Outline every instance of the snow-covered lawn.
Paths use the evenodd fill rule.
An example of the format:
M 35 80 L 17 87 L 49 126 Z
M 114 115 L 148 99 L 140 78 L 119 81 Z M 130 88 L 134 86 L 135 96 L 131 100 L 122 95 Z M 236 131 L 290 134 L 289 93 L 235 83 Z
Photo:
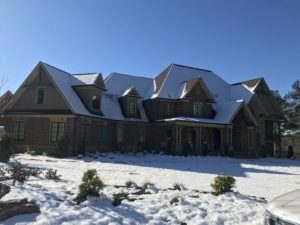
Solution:
M 33 156 L 22 154 L 14 157 L 19 161 L 30 166 L 45 169 L 50 168 L 58 170 L 58 174 L 62 175 L 62 181 L 58 182 L 32 177 L 23 184 L 16 184 L 8 195 L 1 200 L 26 197 L 37 204 L 41 209 L 41 214 L 19 216 L 6 220 L 3 224 L 113 224 L 182 224 L 180 223 L 209 225 L 218 224 L 262 224 L 266 202 L 259 199 L 264 197 L 268 200 L 280 194 L 296 189 L 300 187 L 300 161 L 268 158 L 264 159 L 237 159 L 217 157 L 179 157 L 159 155 L 130 155 L 110 154 L 102 155 L 95 159 L 91 157 L 58 159 L 44 156 Z M 82 174 L 89 169 L 95 169 L 106 184 L 101 199 L 90 199 L 79 206 L 72 201 L 78 191 L 78 186 L 81 182 Z M 112 206 L 113 194 L 129 191 L 124 187 L 117 187 L 113 185 L 123 185 L 130 180 L 140 185 L 146 182 L 154 183 L 155 187 L 150 189 L 151 194 L 137 195 L 130 195 L 135 201 L 124 200 L 118 207 Z M 235 193 L 218 196 L 202 192 L 211 191 L 210 184 L 215 176 L 221 172 L 234 176 L 236 180 Z M 167 189 L 178 183 L 186 187 L 183 191 Z M 170 200 L 174 197 L 179 197 L 178 205 L 171 205 Z

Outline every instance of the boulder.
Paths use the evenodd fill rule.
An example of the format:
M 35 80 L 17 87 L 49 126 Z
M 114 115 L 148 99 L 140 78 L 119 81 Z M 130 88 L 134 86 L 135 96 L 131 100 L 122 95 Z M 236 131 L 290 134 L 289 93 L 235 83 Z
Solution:
M 26 214 L 36 213 L 40 213 L 40 209 L 33 203 L 27 201 L 29 200 L 25 199 L 20 199 L 18 200 L 12 200 L 6 201 L 4 202 L 0 201 L 0 221 L 3 221 L 10 218 L 14 216 Z
M 8 185 L 4 184 L 1 184 L 0 182 L 0 199 L 10 192 L 10 187 Z

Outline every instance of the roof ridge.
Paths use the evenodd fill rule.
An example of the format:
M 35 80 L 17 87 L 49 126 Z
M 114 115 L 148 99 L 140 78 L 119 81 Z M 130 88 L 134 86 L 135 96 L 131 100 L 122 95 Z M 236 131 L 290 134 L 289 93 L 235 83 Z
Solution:
M 55 69 L 68 74 L 69 75 L 73 75 L 71 74 L 70 73 L 65 71 L 61 69 L 51 65 L 47 63 L 41 61 L 40 63 L 41 63 L 45 65 L 49 66 Z
M 70 75 L 76 75 L 74 76 L 79 75 L 84 75 L 82 76 L 87 75 L 98 75 L 102 74 L 97 72 L 96 74 L 96 72 L 94 73 L 75 73 Z
M 182 67 L 193 69 L 200 70 L 208 72 L 212 72 L 213 71 L 205 69 L 194 67 L 189 66 L 178 64 L 172 63 L 172 65 Z
M 257 80 L 261 80 L 265 78 L 263 77 L 257 77 L 257 78 L 246 80 L 234 83 L 230 84 L 231 85 L 237 85 L 247 82 Z
M 128 76 L 137 78 L 141 78 L 146 79 L 153 80 L 153 78 L 143 76 L 139 76 L 127 74 L 115 72 L 113 72 L 109 74 L 105 79 L 105 80 L 112 75 L 115 74 L 126 76 Z

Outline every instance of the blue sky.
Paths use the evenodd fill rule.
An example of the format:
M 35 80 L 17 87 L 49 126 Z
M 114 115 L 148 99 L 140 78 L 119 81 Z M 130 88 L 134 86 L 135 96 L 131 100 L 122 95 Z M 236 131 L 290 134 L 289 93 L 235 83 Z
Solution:
M 227 1 L 201 0 L 194 1 L 160 0 L 145 1 L 139 0 L 109 0 L 105 1 L 97 0 L 76 1 L 70 0 L 28 0 L 24 1 L 0 0 L 0 76 L 7 76 L 8 82 L 1 92 L 10 89 L 14 92 L 38 62 L 42 61 L 72 73 L 89 72 L 101 72 L 105 78 L 112 71 L 142 76 L 154 77 L 171 63 L 182 64 L 212 70 L 227 81 L 232 83 L 257 77 L 264 76 L 271 89 L 278 89 L 282 95 L 289 90 L 292 83 L 300 77 L 300 0 L 264 0 Z

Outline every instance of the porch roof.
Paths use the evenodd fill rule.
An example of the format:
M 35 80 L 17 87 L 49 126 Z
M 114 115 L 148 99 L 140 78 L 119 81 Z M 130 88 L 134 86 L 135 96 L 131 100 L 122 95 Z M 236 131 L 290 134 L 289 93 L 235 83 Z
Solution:
M 173 118 L 169 118 L 157 120 L 157 122 L 176 122 L 174 121 L 183 122 L 190 122 L 202 124 L 214 124 L 227 125 L 231 125 L 231 123 L 227 123 L 223 121 L 218 121 L 214 119 L 201 118 L 187 117 L 175 117 Z

